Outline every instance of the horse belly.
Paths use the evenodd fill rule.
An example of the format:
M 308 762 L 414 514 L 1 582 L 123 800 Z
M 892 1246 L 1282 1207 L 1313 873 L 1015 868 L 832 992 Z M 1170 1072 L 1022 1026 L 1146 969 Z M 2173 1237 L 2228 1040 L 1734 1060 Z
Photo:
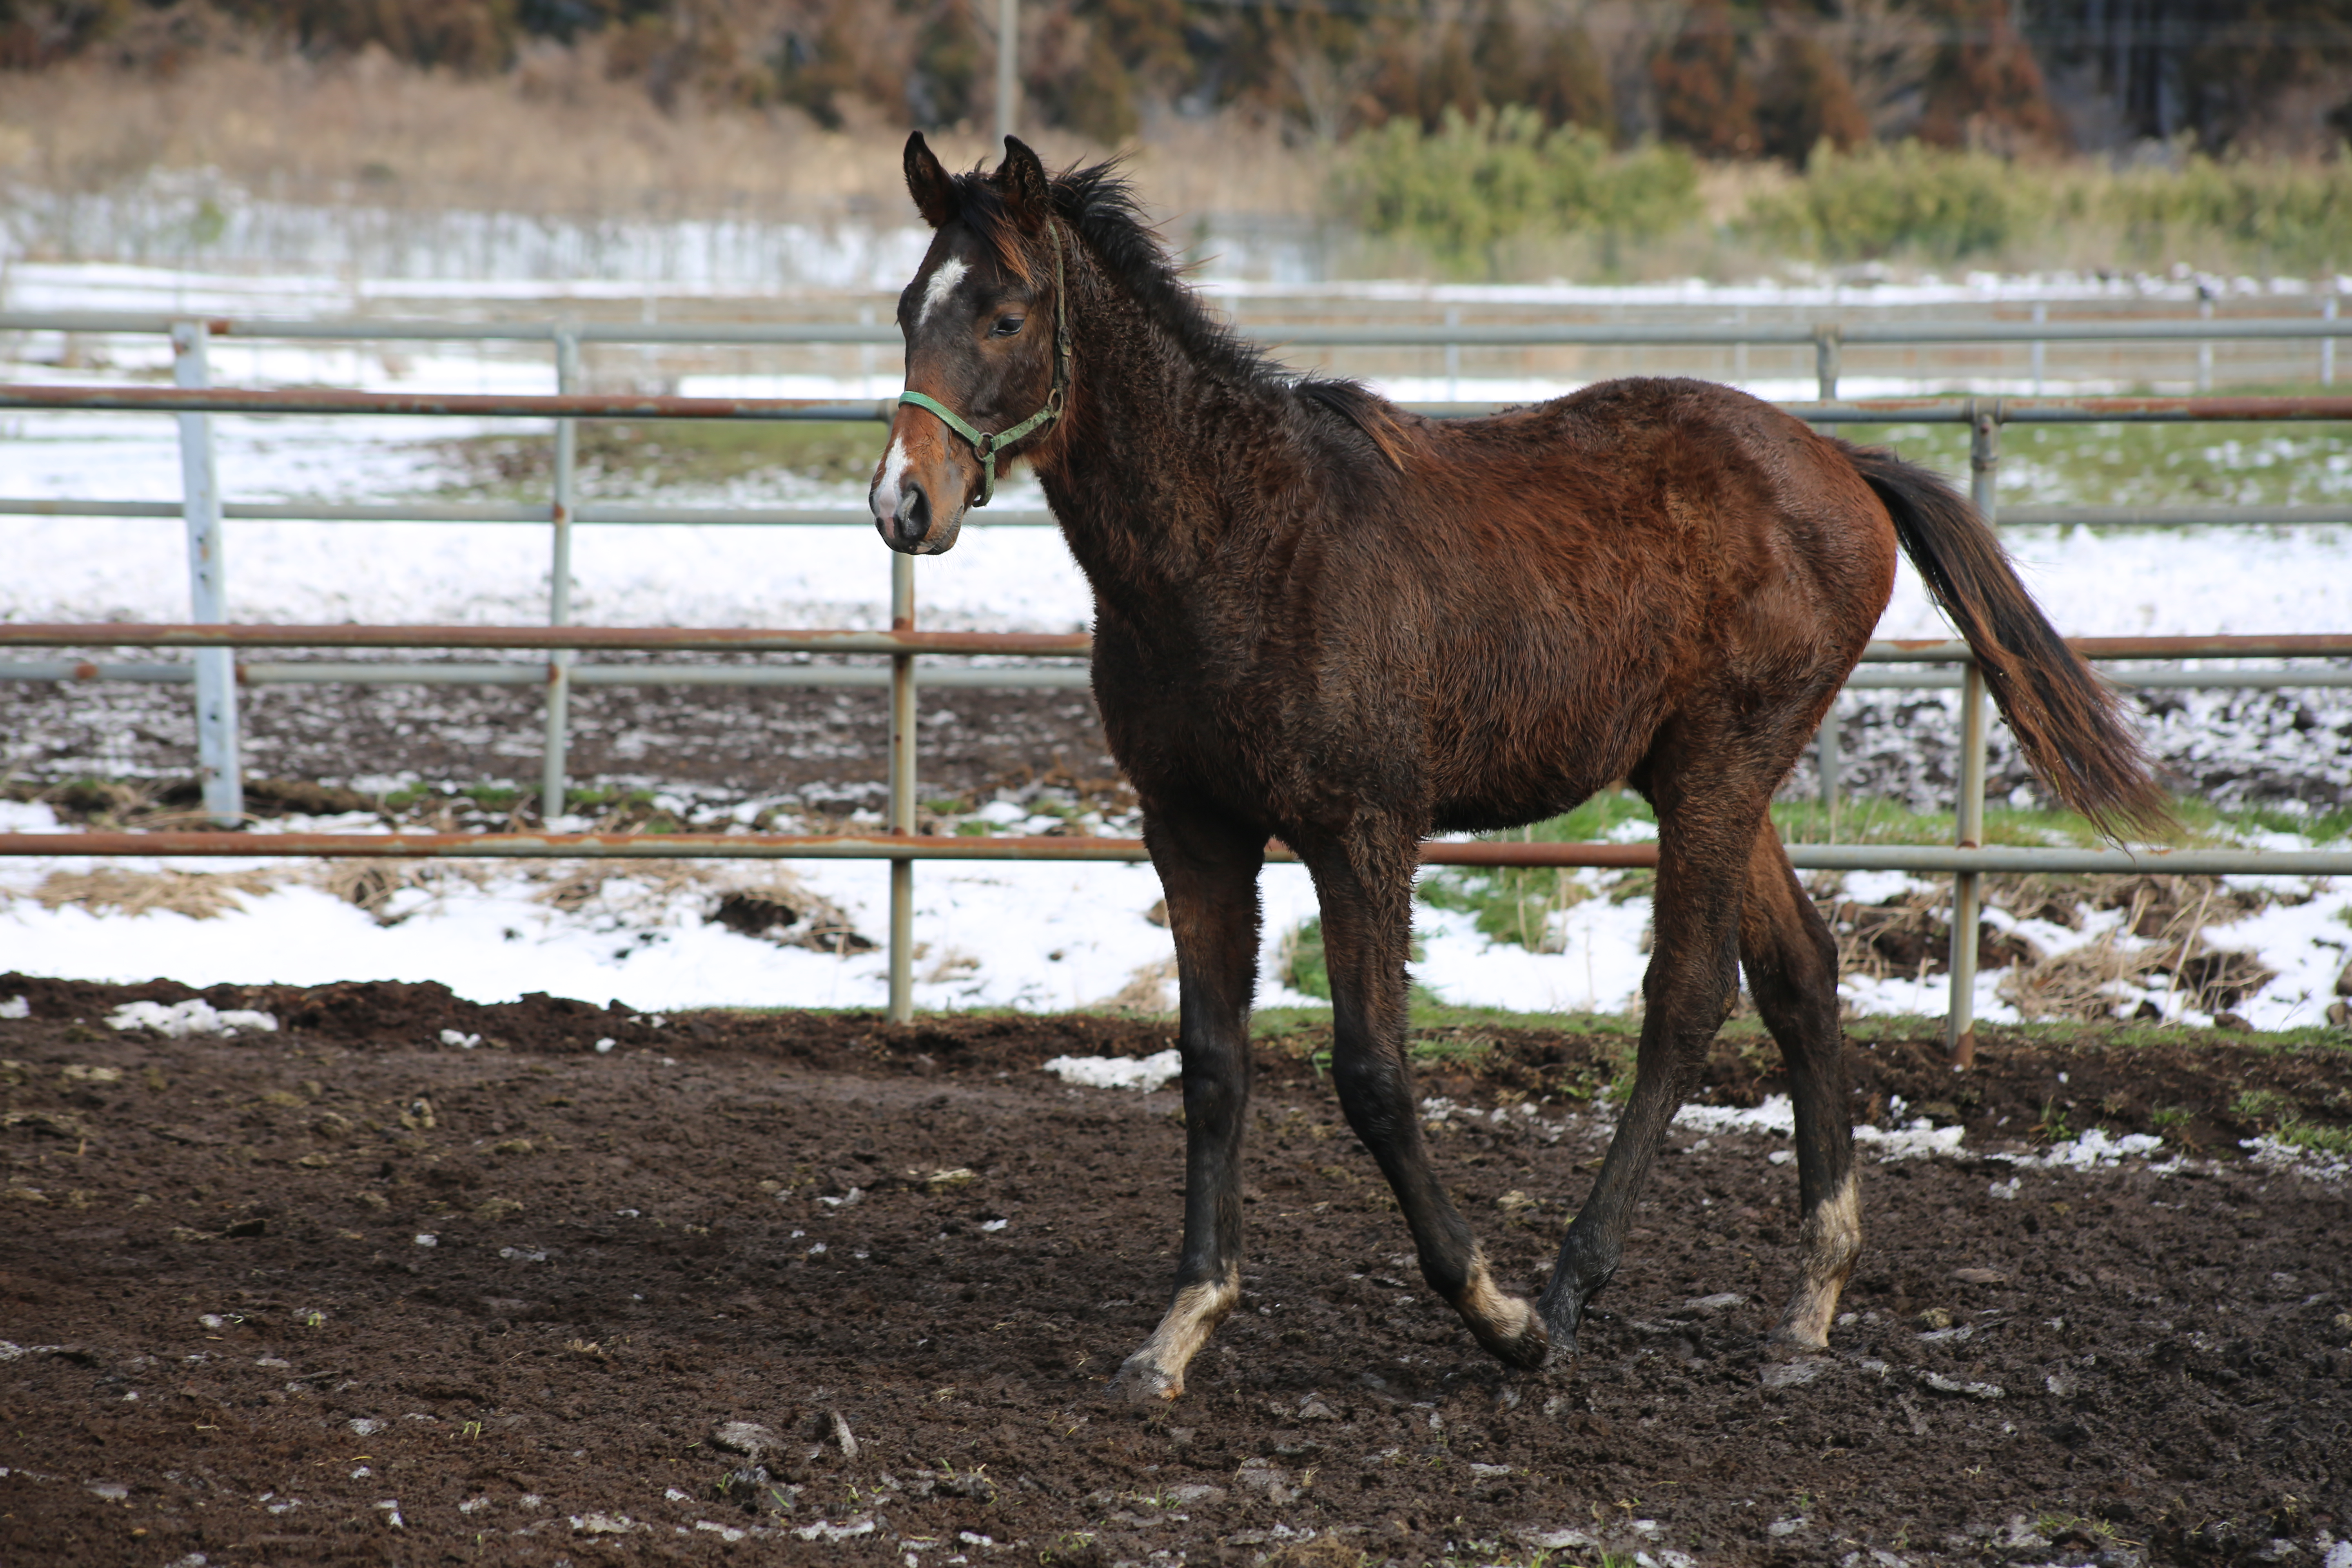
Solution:
M 1604 686 L 1573 672 L 1582 661 L 1559 656 L 1529 659 L 1520 667 L 1519 676 L 1477 691 L 1445 691 L 1428 708 L 1433 825 L 1441 831 L 1481 831 L 1525 826 L 1564 813 L 1634 771 L 1648 752 L 1667 711 L 1663 687 L 1654 671 L 1621 671 Z

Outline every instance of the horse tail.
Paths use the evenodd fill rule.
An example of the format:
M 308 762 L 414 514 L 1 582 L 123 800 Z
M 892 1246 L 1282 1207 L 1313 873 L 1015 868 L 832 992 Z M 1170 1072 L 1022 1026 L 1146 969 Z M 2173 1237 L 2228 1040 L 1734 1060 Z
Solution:
M 1970 503 L 1938 476 L 1885 451 L 1839 442 L 1844 455 L 1885 505 L 1899 541 L 1937 604 L 1961 633 L 2034 773 L 2063 804 L 2087 816 L 2111 838 L 2126 826 L 2154 833 L 2173 821 L 2141 742 L 2126 721 L 2116 694 L 2058 635 L 2025 589 L 1996 536 Z

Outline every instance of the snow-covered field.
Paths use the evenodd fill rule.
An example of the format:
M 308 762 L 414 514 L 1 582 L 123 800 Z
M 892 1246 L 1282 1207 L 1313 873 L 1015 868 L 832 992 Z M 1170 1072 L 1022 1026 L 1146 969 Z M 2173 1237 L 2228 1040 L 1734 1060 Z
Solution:
M 164 912 L 101 916 L 31 897 L 47 877 L 88 867 L 63 860 L 0 863 L 0 968 L 108 979 L 310 983 L 349 978 L 436 979 L 485 1002 L 539 989 L 660 1009 L 719 1004 L 868 1005 L 883 999 L 883 955 L 833 957 L 743 936 L 706 921 L 709 889 L 681 890 L 666 907 L 559 909 L 526 870 L 499 868 L 419 897 L 390 925 L 295 876 L 210 920 Z M 2158 533 L 2013 531 L 2010 540 L 2031 585 L 2063 629 L 2080 635 L 2322 631 L 2352 626 L 2352 528 Z M 993 865 L 918 868 L 919 1005 L 1080 1006 L 1152 981 L 1171 952 L 1166 932 L 1144 919 L 1159 890 L 1148 868 Z M 528 622 L 545 614 L 546 536 L 529 527 L 236 522 L 227 542 L 230 612 L 236 620 Z M 863 528 L 651 529 L 585 528 L 574 553 L 578 618 L 603 624 L 874 626 L 887 616 L 887 555 Z M 1535 1010 L 1620 1009 L 1637 999 L 1647 900 L 1592 899 L 1559 916 L 1566 951 L 1544 955 L 1484 941 L 1466 917 L 1425 908 L 1420 981 L 1449 1001 Z M 177 521 L 0 516 L 15 569 L 0 579 L 0 617 L 17 620 L 173 619 L 186 613 L 186 574 Z M 279 418 L 219 420 L 220 472 L 231 499 L 374 500 L 430 491 L 449 477 L 431 441 L 522 424 Z M 159 416 L 19 414 L 0 418 L 0 495 L 170 500 L 181 483 L 174 422 Z M 932 626 L 1075 629 L 1091 617 L 1085 583 L 1050 530 L 974 528 L 951 555 L 921 565 L 919 611 Z M 203 278 L 121 268 L 18 268 L 8 276 L 9 309 L 131 308 L 327 313 L 350 305 L 348 286 L 330 280 Z M 450 351 L 406 355 L 240 343 L 214 350 L 216 384 L 302 382 L 451 390 L 552 390 L 543 363 Z M 2332 888 L 2207 934 L 2218 945 L 2257 948 L 2280 977 L 2237 1009 L 2258 1026 L 2316 1022 L 2352 940 L 2352 889 Z M 62 371 L 57 333 L 0 338 L 4 381 L 152 379 L 165 353 L 115 340 L 108 368 Z M 814 863 L 797 875 L 872 934 L 885 927 L 882 867 Z M 1315 910 L 1304 870 L 1276 866 L 1265 872 L 1266 973 L 1276 973 L 1279 942 Z M 861 504 L 861 494 L 787 480 L 718 492 L 663 491 L 677 503 Z M 855 385 L 778 372 L 725 381 L 724 391 L 886 395 L 898 383 L 887 371 Z M 1865 1011 L 1941 1012 L 1943 983 L 1852 982 L 1850 1001 Z M 1907 569 L 1880 628 L 1885 637 L 1939 636 L 1945 629 Z M 1401 396 L 1528 397 L 1564 386 L 1417 380 L 1384 388 Z M 44 806 L 6 806 L 0 826 L 16 832 L 55 828 Z M 2352 493 L 2352 467 L 2339 456 L 2316 478 L 2324 494 Z M 1988 974 L 1979 987 L 1979 1016 L 2014 1018 Z M 1004 510 L 1042 504 L 1025 481 L 999 492 Z M 2053 929 L 2036 939 L 2062 946 L 2098 934 Z M 1766 395 L 1806 395 L 1810 385 L 1756 385 Z M 1303 1001 L 1266 981 L 1261 1002 Z

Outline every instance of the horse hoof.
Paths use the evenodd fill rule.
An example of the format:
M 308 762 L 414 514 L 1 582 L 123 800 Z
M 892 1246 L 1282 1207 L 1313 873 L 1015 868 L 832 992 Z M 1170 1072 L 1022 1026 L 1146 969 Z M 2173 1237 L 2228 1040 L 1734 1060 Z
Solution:
M 1171 1404 L 1183 1394 L 1181 1378 L 1170 1376 L 1155 1363 L 1140 1355 L 1128 1359 L 1109 1385 L 1112 1397 L 1134 1405 Z
M 1541 1320 L 1548 1332 L 1548 1365 L 1565 1365 L 1573 1362 L 1578 1355 L 1578 1335 L 1582 1314 L 1571 1301 L 1563 1311 L 1557 1310 L 1542 1313 Z
M 1828 1349 L 1828 1340 L 1826 1334 L 1812 1331 L 1808 1324 L 1792 1322 L 1785 1320 L 1770 1331 L 1767 1338 L 1767 1345 L 1810 1353 L 1819 1352 Z
M 1551 1361 L 1553 1349 L 1550 1338 L 1540 1320 L 1531 1316 L 1525 1329 L 1519 1335 L 1487 1345 L 1488 1350 L 1507 1365 L 1528 1371 L 1539 1370 Z
M 1523 1300 L 1510 1303 L 1518 1309 L 1515 1323 L 1472 1323 L 1474 1334 L 1487 1352 L 1507 1365 L 1523 1370 L 1538 1370 L 1550 1360 L 1551 1339 L 1542 1318 Z

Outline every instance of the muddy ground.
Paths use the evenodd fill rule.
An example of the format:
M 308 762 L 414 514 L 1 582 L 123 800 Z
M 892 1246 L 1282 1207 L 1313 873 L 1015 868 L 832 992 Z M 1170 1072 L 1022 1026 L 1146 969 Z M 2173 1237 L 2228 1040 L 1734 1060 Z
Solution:
M 1859 1111 L 1885 1120 L 1894 1097 L 1969 1131 L 1961 1157 L 1878 1162 L 1865 1172 L 1871 1241 L 1829 1356 L 1768 1354 L 1760 1340 L 1790 1281 L 1796 1178 L 1768 1135 L 1677 1133 L 1649 1189 L 1626 1263 L 1573 1365 L 1515 1376 L 1488 1363 L 1415 1281 L 1399 1217 L 1314 1070 L 1315 1030 L 1263 1040 L 1249 1162 L 1249 1289 L 1174 1407 L 1140 1413 L 1106 1399 L 1105 1380 L 1156 1319 L 1178 1231 L 1178 1096 L 1071 1089 L 1037 1069 L 1045 1058 L 1163 1049 L 1164 1024 L 1099 1018 L 969 1017 L 892 1030 L 869 1015 L 714 1014 L 665 1018 L 544 997 L 485 1008 L 431 986 L 215 989 L 214 1005 L 268 1009 L 282 1030 L 176 1039 L 103 1022 L 122 1002 L 195 994 L 0 976 L 5 1103 L 0 1121 L 0 1562 L 152 1564 L 726 1562 L 981 1563 L 1523 1562 L 1596 1563 L 2326 1563 L 2352 1520 L 2352 1188 L 2248 1162 L 2244 1098 L 2328 1129 L 2352 1121 L 2352 1053 L 2087 1033 L 2064 1045 L 1989 1030 L 1977 1071 L 1956 1079 L 1928 1041 L 1860 1027 L 1851 1052 Z M 1496 1031 L 1433 1039 L 1422 1090 L 1453 1102 L 1432 1138 L 1505 1280 L 1532 1289 L 1601 1149 L 1623 1037 Z M 2168 1132 L 2179 1168 L 2043 1169 L 1989 1157 L 2087 1126 Z M 1702 1097 L 1748 1105 L 1776 1086 L 1752 1027 L 1717 1044 Z

